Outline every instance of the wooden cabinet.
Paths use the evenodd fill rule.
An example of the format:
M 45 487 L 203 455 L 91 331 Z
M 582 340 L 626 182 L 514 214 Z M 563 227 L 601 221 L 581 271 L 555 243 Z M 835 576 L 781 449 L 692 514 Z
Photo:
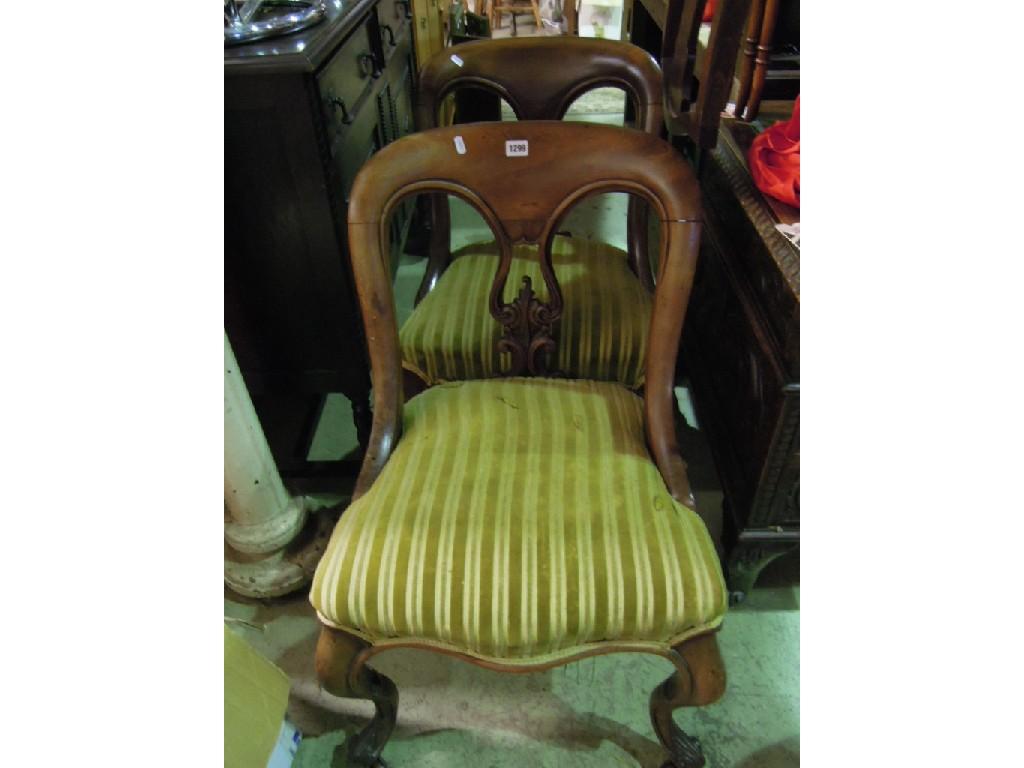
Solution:
M 730 587 L 737 594 L 747 593 L 765 564 L 797 545 L 799 536 L 799 251 L 777 231 L 771 209 L 753 184 L 746 167 L 744 150 L 733 134 L 749 127 L 725 120 L 716 149 L 702 157 L 700 176 L 704 198 L 705 224 L 702 250 L 683 338 L 683 350 L 700 419 L 709 439 L 725 495 L 725 541 Z
M 409 5 L 405 0 L 358 1 L 350 4 L 328 3 L 328 18 L 319 25 L 276 39 L 225 49 L 225 326 L 282 476 L 293 489 L 310 490 L 333 487 L 337 478 L 351 474 L 353 466 L 338 462 L 308 462 L 306 457 L 324 401 L 328 393 L 343 393 L 351 402 L 361 445 L 369 433 L 369 368 L 348 258 L 346 217 L 349 192 L 360 167 L 377 150 L 412 130 L 412 104 L 415 74 Z M 407 203 L 394 216 L 391 233 L 392 257 L 396 266 L 414 209 Z
M 681 358 L 690 382 L 698 418 L 711 448 L 724 496 L 723 544 L 730 588 L 737 597 L 749 591 L 762 568 L 774 558 L 797 546 L 799 537 L 799 252 L 776 228 L 775 212 L 749 178 L 745 157 L 752 131 L 749 125 L 724 118 L 714 151 L 697 152 L 689 137 L 670 135 L 673 144 L 694 158 L 701 184 L 705 220 L 700 257 L 684 329 Z M 660 55 L 666 10 L 665 0 L 628 0 L 623 34 L 632 42 L 656 56 Z

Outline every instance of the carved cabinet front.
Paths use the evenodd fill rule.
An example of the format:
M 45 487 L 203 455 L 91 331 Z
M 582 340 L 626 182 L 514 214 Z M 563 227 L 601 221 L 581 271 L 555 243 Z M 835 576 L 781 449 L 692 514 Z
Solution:
M 317 462 L 306 459 L 328 394 L 341 393 L 351 401 L 356 430 L 363 446 L 369 432 L 369 367 L 348 258 L 346 219 L 349 193 L 358 170 L 375 151 L 412 131 L 415 76 L 410 5 L 404 0 L 359 0 L 344 4 L 328 4 L 328 19 L 305 31 L 225 50 L 225 325 L 280 472 L 292 490 L 334 489 L 354 475 L 360 456 L 349 456 L 346 461 Z M 391 263 L 396 266 L 414 212 L 411 202 L 399 210 L 391 222 Z

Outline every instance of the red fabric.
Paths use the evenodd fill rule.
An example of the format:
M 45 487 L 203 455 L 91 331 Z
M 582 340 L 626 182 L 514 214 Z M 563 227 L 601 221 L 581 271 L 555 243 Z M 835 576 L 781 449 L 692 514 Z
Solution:
M 715 8 L 716 0 L 707 0 L 703 13 L 702 20 L 704 22 L 711 22 L 712 20 Z
M 800 204 L 800 122 L 799 118 L 800 100 L 798 95 L 795 103 L 792 118 L 788 121 L 776 123 L 753 140 L 748 157 L 751 176 L 760 191 L 792 206 L 799 208 Z

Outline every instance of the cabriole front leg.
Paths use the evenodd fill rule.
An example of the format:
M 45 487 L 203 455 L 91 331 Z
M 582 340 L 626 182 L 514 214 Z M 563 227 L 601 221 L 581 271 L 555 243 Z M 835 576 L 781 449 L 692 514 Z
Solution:
M 670 758 L 662 768 L 700 768 L 706 764 L 699 740 L 683 731 L 673 720 L 673 711 L 679 707 L 700 706 L 713 703 L 723 696 L 725 688 L 725 671 L 714 634 L 706 634 L 690 640 L 674 648 L 679 657 L 675 662 L 676 672 L 655 689 L 650 698 L 650 712 L 653 726 L 660 741 L 669 752 Z
M 388 768 L 380 755 L 396 724 L 398 700 L 398 691 L 393 681 L 361 663 L 360 654 L 369 645 L 361 639 L 330 627 L 322 627 L 316 654 L 316 671 L 321 684 L 329 693 L 339 697 L 369 699 L 375 704 L 375 713 L 369 724 L 336 749 L 344 751 L 344 755 L 335 753 L 334 766 L 362 766 L 366 768 Z

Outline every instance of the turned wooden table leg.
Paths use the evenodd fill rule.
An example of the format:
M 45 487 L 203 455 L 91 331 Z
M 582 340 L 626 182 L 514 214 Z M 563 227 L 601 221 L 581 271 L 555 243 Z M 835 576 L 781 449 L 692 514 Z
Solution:
M 563 7 L 562 11 L 566 22 L 566 35 L 573 36 L 577 35 L 578 13 L 576 6 L 577 0 L 563 0 Z
M 763 17 L 765 0 L 753 0 L 750 11 L 743 47 L 743 55 L 738 72 L 739 87 L 734 110 L 734 116 L 741 120 L 750 95 L 754 72 L 757 48 Z
M 662 768 L 700 768 L 706 764 L 699 740 L 685 732 L 676 725 L 672 713 L 677 707 L 700 706 L 715 702 L 724 694 L 726 681 L 724 667 L 714 634 L 707 634 L 689 640 L 674 649 L 680 658 L 676 663 L 677 671 L 653 691 L 650 701 L 650 712 L 653 726 L 660 741 L 670 753 L 670 759 Z
M 752 121 L 757 117 L 766 80 L 776 23 L 780 6 L 778 0 L 766 0 L 766 4 L 763 18 L 750 94 L 750 98 L 743 116 L 743 120 Z
M 360 653 L 368 647 L 366 641 L 330 627 L 322 627 L 317 647 L 315 666 L 321 685 L 330 693 L 340 697 L 369 699 L 375 704 L 375 714 L 370 723 L 338 748 L 346 751 L 347 765 L 369 768 L 387 768 L 380 755 L 396 724 L 398 701 L 398 691 L 393 681 L 361 663 Z
M 535 22 L 535 26 L 538 31 L 542 30 L 543 26 L 537 0 L 531 0 L 531 4 L 532 14 L 534 18 Z

